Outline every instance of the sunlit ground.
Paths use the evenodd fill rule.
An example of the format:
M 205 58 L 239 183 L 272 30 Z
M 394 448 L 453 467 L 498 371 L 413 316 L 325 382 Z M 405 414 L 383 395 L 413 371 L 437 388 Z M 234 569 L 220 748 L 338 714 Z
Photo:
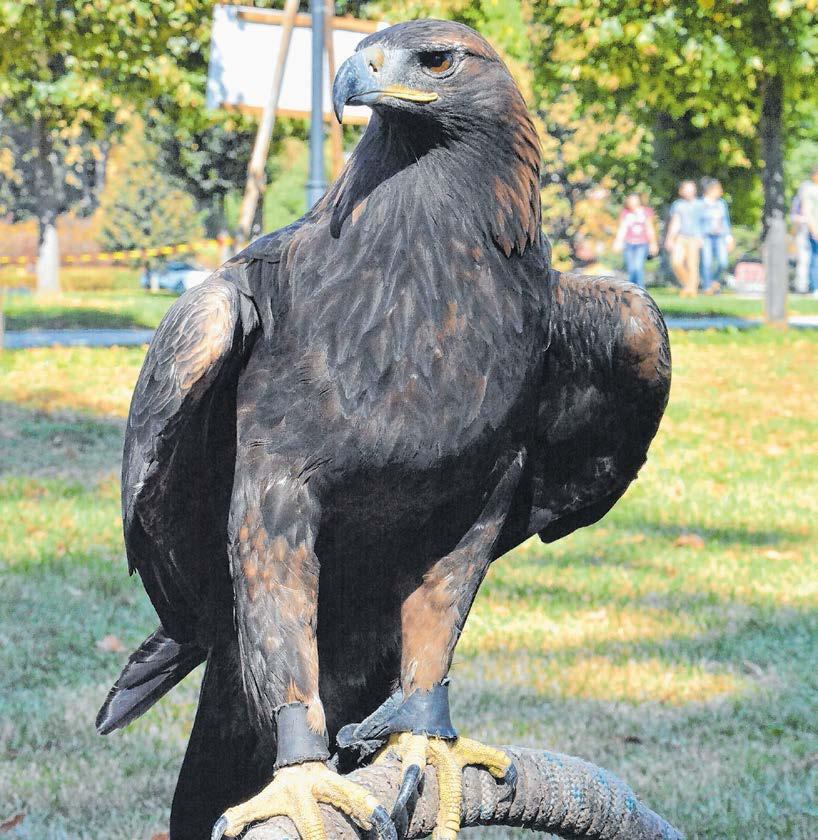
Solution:
M 492 742 L 540 746 L 581 755 L 622 775 L 648 804 L 696 838 L 816 838 L 818 825 L 818 334 L 764 331 L 749 335 L 673 335 L 674 381 L 669 412 L 640 480 L 602 523 L 546 548 L 534 539 L 495 565 L 481 591 L 453 668 L 454 717 L 462 732 Z M 92 729 L 94 713 L 128 653 L 156 623 L 140 585 L 126 575 L 118 510 L 118 460 L 124 414 L 143 351 L 74 349 L 0 353 L 0 816 L 26 814 L 9 838 L 145 840 L 163 829 L 194 706 L 197 678 L 190 679 L 126 732 L 99 739 Z M 470 836 L 513 837 L 515 832 L 482 830 Z

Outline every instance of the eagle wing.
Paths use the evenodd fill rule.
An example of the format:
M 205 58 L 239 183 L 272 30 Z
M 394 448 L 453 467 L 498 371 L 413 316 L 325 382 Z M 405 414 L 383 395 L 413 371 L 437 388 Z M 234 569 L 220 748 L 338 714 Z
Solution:
M 549 543 L 602 518 L 636 477 L 661 420 L 669 395 L 671 362 L 667 330 L 659 310 L 648 294 L 633 284 L 606 277 L 594 278 L 551 271 L 553 299 L 550 314 L 549 344 L 546 350 L 539 405 L 538 444 L 534 457 L 529 534 L 538 533 L 542 540 Z
M 122 471 L 122 507 L 126 550 L 130 571 L 138 571 L 165 630 L 175 641 L 210 643 L 220 615 L 229 619 L 232 602 L 227 554 L 227 523 L 235 462 L 237 379 L 258 332 L 271 326 L 269 317 L 281 245 L 289 228 L 258 241 L 218 270 L 207 281 L 182 295 L 162 320 L 151 343 L 136 384 L 127 421 Z M 269 291 L 260 308 L 258 290 Z

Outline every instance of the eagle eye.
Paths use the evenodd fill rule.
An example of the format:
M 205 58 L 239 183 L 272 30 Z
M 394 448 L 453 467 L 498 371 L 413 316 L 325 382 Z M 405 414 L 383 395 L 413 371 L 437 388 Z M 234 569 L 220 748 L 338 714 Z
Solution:
M 426 72 L 435 76 L 441 76 L 448 72 L 454 65 L 454 54 L 448 51 L 429 51 L 420 53 L 419 59 L 421 65 Z

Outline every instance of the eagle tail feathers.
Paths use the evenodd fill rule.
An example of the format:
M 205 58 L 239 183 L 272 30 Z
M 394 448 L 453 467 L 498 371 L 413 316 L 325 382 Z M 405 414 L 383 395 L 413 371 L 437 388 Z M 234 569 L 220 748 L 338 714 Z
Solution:
M 96 730 L 103 735 L 123 727 L 141 715 L 178 683 L 199 664 L 206 659 L 207 652 L 196 644 L 181 644 L 169 637 L 161 625 L 154 633 L 147 637 L 131 656 L 109 693 L 96 718 Z

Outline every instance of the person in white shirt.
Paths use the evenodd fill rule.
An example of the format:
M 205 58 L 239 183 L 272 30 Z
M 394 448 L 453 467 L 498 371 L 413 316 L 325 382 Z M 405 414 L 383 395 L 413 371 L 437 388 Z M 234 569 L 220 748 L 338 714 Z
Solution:
M 818 164 L 812 168 L 810 179 L 804 182 L 799 192 L 801 203 L 801 214 L 806 224 L 811 253 L 809 271 L 809 291 L 818 297 Z

